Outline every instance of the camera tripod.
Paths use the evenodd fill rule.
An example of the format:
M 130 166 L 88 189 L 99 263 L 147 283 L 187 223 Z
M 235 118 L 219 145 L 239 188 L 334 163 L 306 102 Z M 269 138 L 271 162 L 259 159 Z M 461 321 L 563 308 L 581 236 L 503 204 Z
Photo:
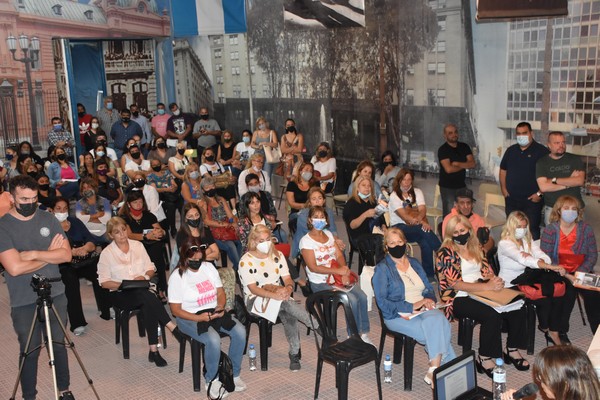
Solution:
M 96 399 L 101 400 L 93 384 L 92 380 L 88 374 L 75 348 L 75 345 L 68 334 L 62 321 L 57 312 L 50 295 L 50 290 L 51 286 L 47 278 L 34 274 L 31 285 L 39 296 L 36 302 L 36 311 L 33 316 L 32 321 L 24 351 L 20 355 L 19 370 L 10 400 L 15 400 L 16 393 L 19 385 L 25 361 L 28 356 L 45 346 L 48 351 L 49 361 L 52 371 L 53 383 L 55 395 L 55 399 L 59 400 L 59 393 L 56 374 L 56 370 L 53 344 L 61 345 L 71 349 L 95 395 Z M 52 333 L 50 321 L 50 311 L 52 311 L 53 317 L 57 320 L 64 335 L 65 342 L 54 342 L 52 338 Z M 45 323 L 44 341 L 38 346 L 33 349 L 30 349 L 32 339 L 36 325 L 41 323 Z M 60 280 L 60 277 L 55 280 Z

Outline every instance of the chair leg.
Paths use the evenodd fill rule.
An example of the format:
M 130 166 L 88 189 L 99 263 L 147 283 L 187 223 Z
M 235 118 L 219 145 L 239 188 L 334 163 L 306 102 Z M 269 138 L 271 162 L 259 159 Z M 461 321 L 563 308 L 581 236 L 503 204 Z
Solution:
M 583 326 L 587 326 L 585 316 L 583 310 L 581 299 L 581 297 L 578 293 L 576 297 L 578 305 L 578 306 L 582 320 Z
M 378 362 L 377 361 L 375 366 L 376 370 L 376 374 L 378 393 L 378 399 L 381 400 L 382 400 L 382 389 L 380 371 L 380 363 Z
M 247 323 L 245 326 L 246 330 L 246 340 L 243 354 L 246 355 L 247 350 L 249 341 L 250 331 L 252 323 L 248 322 Z
M 121 323 L 121 310 L 116 308 L 114 308 L 115 312 L 115 344 L 119 344 L 120 343 Z
M 533 355 L 535 346 L 536 326 L 535 328 L 536 322 L 536 309 L 534 304 L 528 303 L 526 305 L 527 331 L 527 355 Z
M 130 313 L 127 311 L 121 311 L 121 331 L 122 341 L 123 355 L 124 359 L 129 359 L 129 321 Z M 143 330 L 143 324 L 142 327 Z M 138 322 L 139 324 L 139 319 Z
M 144 327 L 143 314 L 140 309 L 140 311 L 138 311 L 136 315 L 138 326 L 138 332 L 140 337 L 145 337 L 146 335 L 145 329 Z M 129 318 L 129 314 L 127 318 L 128 320 Z
M 464 331 L 463 334 L 463 345 L 462 343 L 463 354 L 472 349 L 473 333 L 475 322 L 469 318 L 464 318 L 460 320 Z
M 160 325 L 161 326 L 162 344 L 164 349 L 167 349 L 167 333 L 166 335 L 167 330 L 165 325 L 161 324 Z
M 184 367 L 184 363 L 186 347 L 188 338 L 183 338 L 181 342 L 180 341 L 179 360 L 179 368 L 178 372 L 182 374 Z
M 378 352 L 378 358 L 377 362 L 380 363 L 383 358 L 383 351 L 387 334 L 385 327 L 382 327 Z
M 192 362 L 193 386 L 193 390 L 196 392 L 200 392 L 201 388 L 200 387 L 200 363 L 201 353 L 203 345 L 199 342 L 193 339 L 191 340 Z
M 337 374 L 336 380 L 338 383 L 338 400 L 348 400 L 348 388 L 349 374 L 348 365 L 345 363 L 339 363 L 336 366 L 336 376 Z
M 314 400 L 318 399 L 318 397 L 320 382 L 322 371 L 323 361 L 321 357 L 319 355 L 317 363 L 316 377 L 315 381 L 315 385 Z
M 404 340 L 404 391 L 411 391 L 412 389 L 413 366 L 414 360 L 414 349 L 416 344 L 415 340 L 409 337 L 405 337 Z
M 268 371 L 268 359 L 269 337 L 269 321 L 263 318 L 261 318 L 259 322 L 259 333 L 261 364 L 261 371 Z
M 395 335 L 394 338 L 393 359 L 393 363 L 395 364 L 399 364 L 402 362 L 402 358 L 403 346 L 405 346 L 406 340 L 406 338 L 398 337 L 400 336 Z

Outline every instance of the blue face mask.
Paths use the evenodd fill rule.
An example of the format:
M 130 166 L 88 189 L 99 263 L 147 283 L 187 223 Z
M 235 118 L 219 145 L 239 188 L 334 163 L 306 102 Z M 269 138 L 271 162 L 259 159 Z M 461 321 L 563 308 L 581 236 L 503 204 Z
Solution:
M 326 227 L 327 223 L 325 219 L 315 218 L 312 219 L 312 224 L 314 228 L 315 229 L 320 231 L 324 229 Z
M 242 139 L 244 143 L 249 143 L 251 138 L 247 136 L 244 136 Z
M 62 124 L 54 124 L 53 126 L 53 130 L 56 131 L 61 131 L 62 129 Z
M 165 110 L 163 109 L 158 109 L 157 111 L 158 115 L 163 115 L 165 114 Z
M 530 141 L 529 140 L 529 136 L 527 135 L 517 135 L 516 138 L 516 140 L 519 146 L 524 147 L 528 145 L 529 145 Z
M 569 224 L 574 222 L 577 219 L 578 215 L 578 211 L 576 210 L 561 210 L 561 219 L 565 222 Z
M 113 104 L 114 103 L 110 102 L 106 104 L 106 108 L 109 110 L 112 110 L 113 108 Z
M 370 198 L 371 194 L 372 193 L 364 194 L 359 192 L 358 194 L 359 196 L 362 200 L 366 200 Z

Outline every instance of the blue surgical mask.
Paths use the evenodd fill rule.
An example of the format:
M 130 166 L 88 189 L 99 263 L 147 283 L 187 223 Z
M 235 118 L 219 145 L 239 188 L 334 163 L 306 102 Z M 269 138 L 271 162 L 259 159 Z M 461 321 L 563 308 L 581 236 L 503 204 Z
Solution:
M 358 193 L 359 197 L 363 200 L 366 200 L 370 198 L 371 194 L 370 191 L 368 194 L 364 194 L 360 192 Z
M 113 104 L 112 102 L 108 102 L 106 105 L 106 107 L 108 110 L 112 110 L 113 108 Z
M 325 219 L 317 218 L 312 218 L 312 224 L 314 228 L 315 229 L 320 231 L 324 229 L 326 227 L 327 223 Z
M 245 144 L 246 142 L 246 144 L 250 142 L 251 138 L 247 136 L 244 136 L 242 139 Z
M 528 135 L 517 135 L 516 138 L 516 140 L 519 146 L 524 147 L 526 147 L 530 143 Z
M 54 131 L 58 131 L 62 130 L 62 124 L 55 124 L 54 123 L 53 128 Z
M 578 215 L 578 211 L 576 210 L 561 210 L 561 218 L 564 222 L 568 223 L 572 223 L 577 219 Z
M 158 109 L 157 111 L 158 115 L 163 115 L 165 114 L 165 110 L 163 109 Z

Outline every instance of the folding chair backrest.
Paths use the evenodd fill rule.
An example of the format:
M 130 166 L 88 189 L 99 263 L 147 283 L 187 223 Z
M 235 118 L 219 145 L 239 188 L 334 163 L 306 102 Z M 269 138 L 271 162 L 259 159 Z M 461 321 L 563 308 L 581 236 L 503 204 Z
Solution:
M 358 336 L 358 329 L 351 309 L 348 294 L 342 291 L 333 291 L 323 291 L 311 294 L 306 301 L 306 307 L 312 320 L 316 320 L 321 332 L 322 338 L 322 347 L 326 348 L 338 342 L 337 333 L 337 311 L 339 306 L 342 305 L 345 314 L 347 330 L 351 336 Z M 321 349 L 318 342 L 317 335 L 314 336 L 317 342 L 317 349 Z
M 484 217 L 488 217 L 489 213 L 489 207 L 493 205 L 493 206 L 497 206 L 503 208 L 505 208 L 505 199 L 502 194 L 490 193 L 486 193 L 485 195 L 484 210 Z

